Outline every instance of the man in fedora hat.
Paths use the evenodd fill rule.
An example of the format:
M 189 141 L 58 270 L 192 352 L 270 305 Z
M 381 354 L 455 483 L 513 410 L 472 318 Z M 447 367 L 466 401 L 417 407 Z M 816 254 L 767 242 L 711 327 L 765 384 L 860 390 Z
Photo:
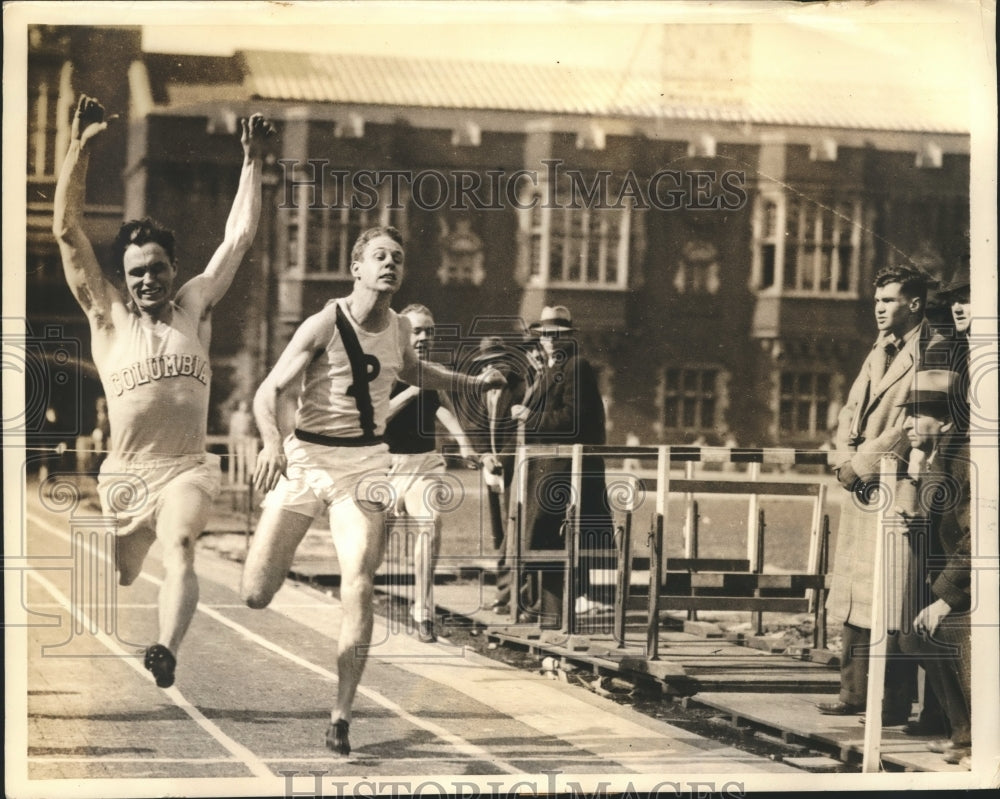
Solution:
M 969 423 L 969 391 L 970 387 L 969 370 L 970 344 L 969 340 L 972 321 L 969 264 L 965 260 L 957 269 L 950 282 L 937 293 L 938 300 L 950 308 L 953 325 L 938 327 L 927 347 L 921 369 L 945 370 L 955 373 L 957 384 L 955 396 L 959 404 L 953 408 L 953 421 L 960 428 L 967 431 Z
M 949 282 L 935 293 L 938 305 L 950 314 L 950 324 L 946 322 L 933 325 L 933 334 L 923 355 L 920 370 L 943 370 L 954 374 L 956 383 L 952 396 L 951 419 L 956 429 L 968 432 L 970 423 L 969 336 L 972 321 L 969 270 L 969 263 L 967 257 L 959 265 Z M 932 683 L 928 680 L 925 684 L 923 702 L 919 718 L 906 725 L 904 732 L 918 735 L 946 733 L 947 723 L 945 712 L 934 691 Z
M 894 507 L 905 522 L 912 554 L 908 593 L 913 611 L 917 611 L 908 631 L 900 636 L 901 651 L 919 656 L 932 691 L 943 708 L 950 732 L 948 741 L 928 744 L 933 751 L 945 752 L 946 763 L 959 763 L 971 750 L 970 560 L 971 550 L 970 506 L 970 461 L 967 435 L 955 424 L 954 409 L 964 403 L 957 374 L 946 370 L 923 370 L 916 373 L 913 385 L 901 407 L 906 411 L 904 429 L 911 447 L 907 475 L 897 484 Z
M 530 431 L 527 443 L 546 444 L 605 444 L 606 439 L 604 406 L 594 368 L 577 350 L 571 313 L 564 305 L 543 308 L 539 320 L 529 327 L 538 337 L 542 351 L 547 357 L 546 370 L 537 394 L 530 402 L 512 409 L 515 418 L 528 420 Z M 526 543 L 532 549 L 557 549 L 564 546 L 564 523 L 571 496 L 571 459 L 567 457 L 531 459 L 528 464 L 524 527 Z M 599 456 L 588 455 L 583 458 L 582 491 L 579 499 L 581 527 L 577 551 L 608 549 L 612 536 L 612 523 L 607 503 L 604 459 Z M 544 570 L 533 575 L 528 594 L 529 614 L 541 614 L 543 624 L 561 626 L 560 610 L 564 579 L 560 571 Z M 588 559 L 582 558 L 575 585 L 567 588 L 574 591 L 576 614 L 608 610 L 608 606 L 590 596 Z
M 970 271 L 968 262 L 963 262 L 959 267 L 949 283 L 943 289 L 938 292 L 938 297 L 947 303 L 951 310 L 956 332 L 967 335 L 969 333 L 972 319 L 971 314 L 971 294 Z
M 926 275 L 911 267 L 887 267 L 876 274 L 874 311 L 879 334 L 856 379 L 839 414 L 834 450 L 829 453 L 829 461 L 846 492 L 838 526 L 831 589 L 827 605 L 829 619 L 842 622 L 841 686 L 837 702 L 818 705 L 820 712 L 829 715 L 859 715 L 866 706 L 868 661 L 872 611 L 872 563 L 880 524 L 879 514 L 868 505 L 881 457 L 899 444 L 905 414 L 899 404 L 905 398 L 931 335 L 924 314 L 928 282 Z M 898 657 L 898 631 L 890 629 L 888 637 L 883 725 L 906 724 L 916 689 L 916 669 L 912 662 Z
M 486 485 L 492 544 L 497 553 L 497 567 L 495 597 L 490 609 L 503 616 L 510 612 L 510 557 L 507 530 L 510 520 L 510 489 L 514 476 L 514 460 L 517 443 L 518 422 L 511 416 L 511 408 L 524 400 L 526 389 L 534 380 L 535 368 L 524 349 L 498 335 L 482 337 L 478 350 L 470 362 L 471 371 L 478 374 L 494 367 L 507 379 L 507 385 L 468 398 L 462 409 L 464 413 L 463 421 L 470 436 L 474 436 L 475 449 L 482 453 L 483 478 Z

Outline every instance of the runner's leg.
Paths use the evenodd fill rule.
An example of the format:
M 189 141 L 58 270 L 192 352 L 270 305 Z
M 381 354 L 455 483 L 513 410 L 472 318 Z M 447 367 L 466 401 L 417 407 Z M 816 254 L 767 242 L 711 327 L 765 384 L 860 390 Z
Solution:
M 182 483 L 168 486 L 163 490 L 161 510 L 157 522 L 157 537 L 161 544 L 165 574 L 159 597 L 159 643 L 167 647 L 175 656 L 196 609 L 199 593 L 197 578 L 194 571 L 195 543 L 204 529 L 213 501 L 204 491 L 192 485 Z
M 149 490 L 140 477 L 134 481 L 122 479 L 125 475 L 118 473 L 105 475 L 98 483 L 98 491 L 102 513 L 116 533 L 115 550 L 115 568 L 118 574 L 119 586 L 130 586 L 141 572 L 144 561 L 156 537 L 156 523 L 149 497 Z M 129 531 L 119 534 L 124 528 Z
M 429 506 L 434 489 L 433 475 L 429 475 L 415 482 L 407 491 L 405 503 L 411 522 L 411 527 L 415 532 L 414 555 L 414 604 L 412 610 L 413 619 L 418 623 L 428 621 L 433 622 L 435 609 L 433 595 L 435 566 L 440 548 L 442 523 L 439 514 Z
M 350 721 L 353 702 L 366 662 L 373 626 L 373 608 L 374 576 L 383 558 L 385 545 L 385 512 L 364 510 L 352 499 L 346 498 L 334 502 L 330 508 L 330 520 L 331 532 L 341 570 L 341 589 L 342 619 L 338 642 L 338 691 L 336 704 L 331 714 L 332 721 Z
M 152 545 L 156 539 L 155 531 L 148 527 L 139 527 L 126 535 L 116 536 L 115 545 L 115 567 L 118 573 L 118 581 L 120 586 L 128 586 L 132 584 L 141 572 L 144 561 Z
M 287 510 L 276 506 L 265 506 L 248 551 L 241 580 L 241 597 L 248 606 L 255 609 L 265 608 L 283 584 L 291 568 L 295 552 L 312 523 L 313 516 Z

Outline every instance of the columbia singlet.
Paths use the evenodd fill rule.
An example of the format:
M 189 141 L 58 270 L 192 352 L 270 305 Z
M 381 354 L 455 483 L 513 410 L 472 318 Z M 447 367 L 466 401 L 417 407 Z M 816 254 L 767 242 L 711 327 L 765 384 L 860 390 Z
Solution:
M 339 332 L 335 331 L 325 349 L 316 355 L 305 370 L 295 421 L 296 428 L 306 431 L 332 437 L 356 438 L 363 434 L 351 363 Z M 403 363 L 403 346 L 399 332 L 398 316 L 390 310 L 390 323 L 379 333 L 371 333 L 364 330 L 352 319 L 344 299 L 336 301 L 355 332 L 364 355 L 369 392 L 374 413 L 375 435 L 381 435 L 384 431 L 391 388 Z
M 198 322 L 180 306 L 173 304 L 170 323 L 159 322 L 152 328 L 143 325 L 137 316 L 129 315 L 127 324 L 117 329 L 110 347 L 98 366 L 107 401 L 111 433 L 111 452 L 126 460 L 139 458 L 154 459 L 204 453 L 211 377 L 208 355 L 198 336 Z

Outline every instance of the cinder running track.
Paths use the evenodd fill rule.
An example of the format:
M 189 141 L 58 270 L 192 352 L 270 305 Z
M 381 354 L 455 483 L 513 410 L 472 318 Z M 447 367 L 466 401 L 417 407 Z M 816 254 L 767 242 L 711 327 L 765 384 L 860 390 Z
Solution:
M 508 782 L 519 775 L 604 775 L 624 782 L 628 775 L 798 773 L 796 769 L 748 754 L 649 718 L 573 686 L 487 660 L 445 642 L 425 646 L 405 630 L 392 632 L 377 616 L 371 656 L 355 706 L 351 757 L 342 759 L 325 749 L 324 735 L 336 685 L 335 652 L 340 606 L 335 599 L 308 587 L 288 582 L 268 609 L 254 612 L 241 604 L 237 592 L 241 566 L 202 549 L 196 562 L 202 590 L 198 610 L 180 655 L 176 684 L 160 690 L 142 666 L 141 649 L 155 638 L 157 593 L 163 574 L 155 546 L 147 562 L 147 571 L 129 588 L 117 589 L 97 551 L 105 542 L 94 509 L 46 507 L 29 490 L 23 551 L 6 557 L 9 615 L 20 586 L 24 636 L 8 639 L 21 646 L 27 667 L 25 705 L 8 705 L 8 725 L 25 713 L 24 775 L 27 780 L 137 779 L 170 780 L 204 779 L 287 780 L 289 774 L 319 772 L 324 780 L 344 775 L 386 778 L 396 775 L 463 775 L 463 780 L 501 774 Z M 8 666 L 19 655 L 9 647 Z M 8 752 L 8 770 L 19 759 Z

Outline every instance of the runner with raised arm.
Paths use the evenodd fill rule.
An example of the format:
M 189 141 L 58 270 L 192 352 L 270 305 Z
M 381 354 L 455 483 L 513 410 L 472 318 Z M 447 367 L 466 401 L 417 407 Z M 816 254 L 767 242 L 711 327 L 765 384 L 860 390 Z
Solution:
M 102 105 L 94 98 L 81 95 L 72 124 L 70 144 L 55 191 L 53 228 L 69 287 L 89 320 L 93 355 L 106 395 L 111 434 L 109 453 L 101 468 L 98 485 L 105 514 L 116 518 L 115 564 L 120 585 L 128 586 L 137 578 L 153 540 L 160 540 L 165 574 L 159 597 L 159 636 L 145 652 L 145 664 L 162 688 L 173 684 L 178 650 L 197 606 L 199 588 L 193 566 L 195 546 L 220 485 L 219 458 L 205 451 L 211 368 L 208 360 L 212 310 L 225 293 L 254 238 L 260 210 L 262 160 L 265 140 L 275 131 L 259 113 L 242 122 L 243 165 L 236 197 L 227 221 L 224 239 L 204 270 L 174 292 L 177 271 L 173 233 L 149 219 L 126 221 L 115 240 L 110 273 L 103 272 L 81 223 L 90 147 L 107 125 Z

